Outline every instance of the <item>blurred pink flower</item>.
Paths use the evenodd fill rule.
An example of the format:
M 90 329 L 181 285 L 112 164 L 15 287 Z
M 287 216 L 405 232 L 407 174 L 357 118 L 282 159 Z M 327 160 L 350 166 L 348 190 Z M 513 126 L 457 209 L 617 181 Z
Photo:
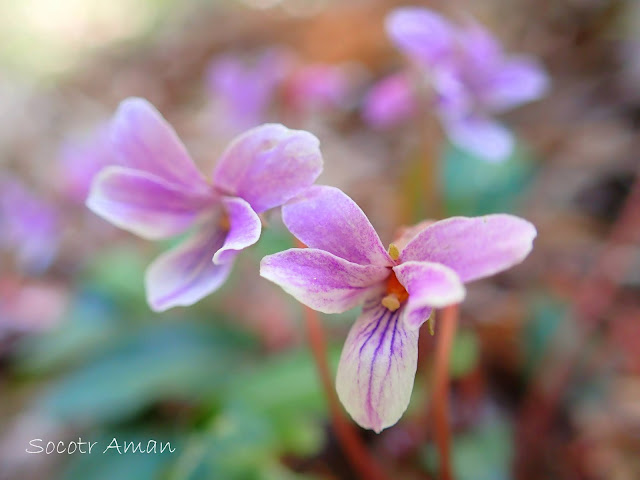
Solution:
M 542 97 L 548 89 L 549 79 L 544 69 L 536 59 L 524 55 L 512 56 L 506 55 L 498 41 L 484 28 L 473 22 L 463 26 L 454 25 L 431 10 L 420 7 L 402 7 L 393 11 L 386 19 L 386 30 L 393 43 L 420 69 L 426 81 L 434 93 L 434 107 L 447 134 L 452 142 L 488 161 L 502 161 L 510 155 L 514 146 L 514 137 L 507 128 L 494 119 L 495 115 Z M 412 95 L 417 103 L 416 89 L 398 82 L 395 89 L 387 94 L 402 98 Z M 370 114 L 364 118 L 375 122 L 377 117 Z M 385 122 L 377 121 L 378 126 L 385 126 Z
M 162 311 L 175 306 L 191 305 L 219 288 L 229 275 L 236 255 L 242 250 L 256 243 L 261 233 L 261 221 L 258 214 L 281 205 L 313 183 L 322 170 L 322 159 L 317 138 L 305 131 L 290 130 L 280 124 L 267 124 L 251 129 L 235 138 L 220 157 L 210 182 L 199 171 L 173 129 L 153 106 L 144 99 L 131 98 L 122 102 L 110 125 L 113 146 L 119 157 L 120 165 L 106 167 L 96 176 L 86 203 L 93 212 L 117 226 L 147 239 L 164 239 L 194 229 L 193 235 L 158 258 L 147 269 L 145 280 L 148 303 L 154 311 Z
M 234 130 L 239 131 L 259 125 L 269 119 L 269 110 L 280 86 L 290 69 L 291 65 L 290 54 L 285 50 L 278 48 L 271 48 L 260 54 L 252 64 L 239 56 L 229 54 L 225 54 L 215 59 L 208 68 L 206 80 L 208 93 L 213 102 L 219 105 L 227 123 Z
M 333 109 L 342 108 L 350 93 L 351 86 L 347 68 L 341 65 L 319 64 L 307 64 L 293 71 L 287 81 L 287 88 L 286 95 L 291 107 L 301 112 L 306 112 L 327 109 Z
M 26 188 L 19 179 L 9 176 L 5 176 L 0 179 L 0 247 L 14 255 L 17 267 L 31 274 L 40 273 L 47 269 L 54 259 L 57 253 L 61 237 L 61 216 L 57 208 Z

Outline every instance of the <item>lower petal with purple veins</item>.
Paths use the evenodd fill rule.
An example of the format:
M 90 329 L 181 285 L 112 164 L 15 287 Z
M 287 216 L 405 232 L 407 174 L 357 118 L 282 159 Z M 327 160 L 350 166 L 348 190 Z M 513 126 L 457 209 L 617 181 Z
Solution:
M 219 288 L 229 275 L 233 262 L 217 265 L 212 262 L 212 257 L 221 247 L 225 241 L 226 231 L 222 229 L 215 223 L 203 227 L 190 238 L 181 244 L 158 257 L 147 269 L 145 281 L 148 303 L 154 311 L 163 311 L 176 306 L 190 306 Z
M 336 384 L 338 395 L 345 408 L 357 423 L 364 428 L 371 429 L 378 433 L 397 422 L 406 410 L 410 400 L 417 365 L 418 331 L 407 329 L 401 319 L 402 308 L 393 312 L 382 306 L 379 299 L 375 302 L 368 302 L 365 309 L 351 329 L 344 346 L 338 368 Z

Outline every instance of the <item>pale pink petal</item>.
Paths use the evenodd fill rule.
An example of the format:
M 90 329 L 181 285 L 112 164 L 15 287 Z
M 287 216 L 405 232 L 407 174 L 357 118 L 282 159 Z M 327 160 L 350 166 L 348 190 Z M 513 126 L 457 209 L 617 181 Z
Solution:
M 381 284 L 390 274 L 390 270 L 385 267 L 355 264 L 322 250 L 314 249 L 291 249 L 264 257 L 261 262 L 260 275 L 280 286 L 297 300 L 311 308 L 324 313 L 340 313 L 355 307 L 362 303 L 365 297 L 371 294 L 371 290 L 379 288 Z
M 443 118 L 445 129 L 451 141 L 462 149 L 487 161 L 493 163 L 505 161 L 513 152 L 515 141 L 511 132 L 500 123 L 489 117 L 478 115 L 469 115 L 464 117 L 454 118 Z
M 515 216 L 504 214 L 494 214 L 476 218 L 454 217 L 434 223 L 415 237 L 400 254 L 403 262 L 414 260 L 440 263 L 449 267 L 455 271 L 463 282 L 467 282 L 492 275 L 507 269 L 521 262 L 528 255 L 532 248 L 533 240 L 536 236 L 536 229 L 530 222 Z
M 351 329 L 344 345 L 337 372 L 336 385 L 338 396 L 348 412 L 357 423 L 364 428 L 371 429 L 378 433 L 384 429 L 395 424 L 402 416 L 409 404 L 417 366 L 418 334 L 417 330 L 407 328 L 401 318 L 402 309 L 391 312 L 377 302 L 373 302 L 373 308 L 365 309 Z
M 119 163 L 125 166 L 150 173 L 170 183 L 187 188 L 192 192 L 204 193 L 209 190 L 209 186 L 193 162 L 185 148 L 173 129 L 156 109 L 147 101 L 141 98 L 129 98 L 121 102 L 111 124 L 111 136 L 114 147 L 119 157 Z
M 430 65 L 441 62 L 454 53 L 456 30 L 450 23 L 441 16 L 433 11 L 422 7 L 400 7 L 387 16 L 385 24 L 387 33 L 395 45 L 407 55 Z
M 408 261 L 392 268 L 398 280 L 405 288 L 409 295 L 404 311 L 403 319 L 408 328 L 417 329 L 427 320 L 432 308 L 440 308 L 461 302 L 465 295 L 465 289 L 459 277 L 452 269 L 441 264 L 428 262 Z
M 217 264 L 226 263 L 234 259 L 238 252 L 256 243 L 259 239 L 261 232 L 261 221 L 259 217 L 245 200 L 235 197 L 224 197 L 222 200 L 229 222 L 230 228 L 228 232 L 223 246 L 217 251 L 213 257 L 213 262 Z
M 549 78 L 541 64 L 533 58 L 525 57 L 516 57 L 506 61 L 500 68 L 493 72 L 481 94 L 481 99 L 492 111 L 501 112 L 540 98 L 546 93 L 550 84 Z
M 321 172 L 323 162 L 319 147 L 319 140 L 307 131 L 291 130 L 279 124 L 266 124 L 250 130 L 237 137 L 222 155 L 214 171 L 214 185 L 227 195 L 240 197 L 246 200 L 257 213 L 279 206 L 300 193 L 314 182 Z
M 176 306 L 188 306 L 193 304 L 215 291 L 224 283 L 234 263 L 216 264 L 212 263 L 212 258 L 216 251 L 220 249 L 225 240 L 226 232 L 214 224 L 203 227 L 190 238 L 181 244 L 159 256 L 149 267 L 146 272 L 145 281 L 148 303 L 154 311 L 163 311 Z
M 284 206 L 282 210 L 283 221 L 292 234 L 309 247 L 324 250 L 354 263 L 365 265 L 391 266 L 393 262 L 387 253 L 377 234 L 364 213 L 354 201 L 337 188 L 325 186 L 313 186 Z
M 208 196 L 194 194 L 167 182 L 160 178 L 146 172 L 118 166 L 110 166 L 102 170 L 95 178 L 86 204 L 93 212 L 115 225 L 147 239 L 157 239 L 175 235 L 187 230 L 203 212 L 216 207 L 218 199 L 212 193 Z

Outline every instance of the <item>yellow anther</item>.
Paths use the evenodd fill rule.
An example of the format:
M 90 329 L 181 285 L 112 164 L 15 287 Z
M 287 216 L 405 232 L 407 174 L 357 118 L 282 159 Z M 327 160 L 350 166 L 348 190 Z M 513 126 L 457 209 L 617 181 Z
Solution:
M 388 252 L 390 256 L 393 260 L 397 260 L 399 258 L 400 252 L 398 248 L 395 244 L 391 243 L 388 248 Z
M 430 331 L 430 333 L 432 337 L 435 333 L 435 316 L 433 312 L 432 311 L 427 321 L 428 323 L 429 333 Z
M 381 304 L 389 310 L 393 312 L 399 309 L 401 304 L 398 298 L 394 294 L 390 294 L 386 296 L 381 300 Z

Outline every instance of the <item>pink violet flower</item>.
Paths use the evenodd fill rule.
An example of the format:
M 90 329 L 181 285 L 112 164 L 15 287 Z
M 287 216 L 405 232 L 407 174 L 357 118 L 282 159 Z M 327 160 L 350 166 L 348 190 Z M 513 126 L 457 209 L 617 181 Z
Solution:
M 209 97 L 220 106 L 226 120 L 231 128 L 239 131 L 259 125 L 267 119 L 269 109 L 281 85 L 291 68 L 292 57 L 286 50 L 274 47 L 262 52 L 253 63 L 247 61 L 242 57 L 231 54 L 225 54 L 214 59 L 208 68 L 206 81 Z
M 486 29 L 474 22 L 461 26 L 454 25 L 433 11 L 420 7 L 402 7 L 393 11 L 386 19 L 386 30 L 393 43 L 404 53 L 421 72 L 426 82 L 433 90 L 435 98 L 434 106 L 445 130 L 451 141 L 462 148 L 488 161 L 497 162 L 506 159 L 513 151 L 514 141 L 512 133 L 493 117 L 496 115 L 542 97 L 549 87 L 549 78 L 538 61 L 530 56 L 505 54 L 500 44 Z M 407 83 L 399 86 L 407 90 L 404 95 L 412 95 L 417 101 L 415 88 Z M 402 117 L 396 116 L 394 122 L 402 121 Z M 401 95 L 395 90 L 394 96 Z
M 530 222 L 511 215 L 497 214 L 474 218 L 455 217 L 433 223 L 419 230 L 409 228 L 401 242 L 386 249 L 362 210 L 343 192 L 333 187 L 314 186 L 282 207 L 283 220 L 293 235 L 310 248 L 292 249 L 265 257 L 261 263 L 261 276 L 277 284 L 303 304 L 322 313 L 339 313 L 363 304 L 363 311 L 351 329 L 344 346 L 337 372 L 336 385 L 339 398 L 355 421 L 363 427 L 379 432 L 397 422 L 409 404 L 416 370 L 419 327 L 429 318 L 433 309 L 459 303 L 465 296 L 464 283 L 498 273 L 522 261 L 531 250 L 537 230 Z
M 0 248 L 9 251 L 13 254 L 19 268 L 31 274 L 38 274 L 44 272 L 51 264 L 57 255 L 62 235 L 61 212 L 52 204 L 29 189 L 17 178 L 8 175 L 0 179 Z
M 237 253 L 258 241 L 261 231 L 260 213 L 281 205 L 311 185 L 322 171 L 322 159 L 317 138 L 308 132 L 292 130 L 278 124 L 266 124 L 250 130 L 236 137 L 222 154 L 214 170 L 211 183 L 200 173 L 173 129 L 150 103 L 140 98 L 130 98 L 121 103 L 110 125 L 112 143 L 120 161 L 119 165 L 106 167 L 96 176 L 86 203 L 93 212 L 115 225 L 144 238 L 154 240 L 175 236 L 193 228 L 193 234 L 182 243 L 158 257 L 147 269 L 145 280 L 148 303 L 154 311 L 162 311 L 175 306 L 189 306 L 220 287 L 226 279 Z
M 375 129 L 384 129 L 396 126 L 413 117 L 417 112 L 417 100 L 413 90 L 412 80 L 409 72 L 401 71 L 383 78 L 370 89 L 365 97 L 363 105 L 363 119 Z

